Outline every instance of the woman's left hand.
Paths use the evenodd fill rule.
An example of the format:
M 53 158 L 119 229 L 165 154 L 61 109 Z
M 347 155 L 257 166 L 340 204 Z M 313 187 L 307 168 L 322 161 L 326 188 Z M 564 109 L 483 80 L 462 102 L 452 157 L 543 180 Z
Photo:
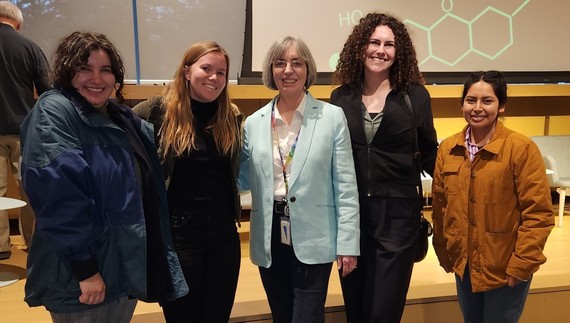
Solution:
M 522 281 L 516 278 L 511 276 L 507 276 L 508 284 L 509 287 L 514 287 L 518 284 L 522 282 Z
M 342 277 L 344 277 L 351 273 L 353 270 L 357 268 L 357 256 L 338 256 L 337 259 L 337 268 L 339 271 L 342 270 Z

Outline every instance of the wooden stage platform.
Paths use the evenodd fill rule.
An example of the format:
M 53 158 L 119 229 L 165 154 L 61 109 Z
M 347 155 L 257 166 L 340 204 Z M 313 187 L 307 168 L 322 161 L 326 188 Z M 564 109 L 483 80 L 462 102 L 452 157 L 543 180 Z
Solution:
M 553 322 L 568 322 L 570 317 L 570 218 L 563 228 L 555 227 L 548 240 L 545 251 L 549 261 L 535 274 L 521 323 Z M 462 322 L 461 315 L 457 300 L 453 275 L 447 274 L 439 266 L 432 247 L 426 259 L 415 266 L 406 308 L 402 322 L 419 323 Z M 29 308 L 23 300 L 24 294 L 26 253 L 22 250 L 20 236 L 12 236 L 12 257 L 8 260 L 0 261 L 0 272 L 9 272 L 17 274 L 22 278 L 14 284 L 0 288 L 0 321 L 8 323 L 38 323 L 51 322 L 49 315 L 43 307 Z M 242 264 L 235 304 L 230 322 L 271 322 L 269 309 L 261 283 L 257 267 L 251 264 L 248 255 L 248 222 L 240 230 L 242 238 Z M 342 297 L 337 273 L 334 267 L 331 274 L 327 305 L 327 323 L 345 323 Z M 164 322 L 161 310 L 158 305 L 139 302 L 132 323 L 157 323 Z

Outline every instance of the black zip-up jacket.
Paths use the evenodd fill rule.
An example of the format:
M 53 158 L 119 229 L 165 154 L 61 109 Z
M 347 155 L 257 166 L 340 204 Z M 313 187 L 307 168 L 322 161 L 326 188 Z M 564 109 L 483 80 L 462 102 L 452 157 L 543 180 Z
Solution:
M 360 196 L 413 198 L 418 196 L 417 186 L 421 185 L 419 171 L 414 159 L 414 148 L 411 116 L 405 102 L 402 92 L 398 90 L 393 90 L 388 94 L 383 112 L 383 119 L 372 141 L 368 144 L 364 128 L 362 110 L 362 90 L 360 86 L 354 87 L 343 85 L 332 92 L 330 102 L 341 107 L 345 112 L 351 135 L 352 146 L 355 163 L 358 187 Z M 408 92 L 412 104 L 423 170 L 432 175 L 434 167 L 438 144 L 436 133 L 434 126 L 429 93 L 423 85 L 413 85 Z

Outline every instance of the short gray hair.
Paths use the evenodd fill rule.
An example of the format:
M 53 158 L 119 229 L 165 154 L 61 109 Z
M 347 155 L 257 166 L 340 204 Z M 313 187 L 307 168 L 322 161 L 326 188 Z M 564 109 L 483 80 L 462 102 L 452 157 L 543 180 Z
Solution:
M 305 88 L 307 89 L 316 82 L 317 72 L 316 64 L 312 55 L 308 47 L 303 40 L 295 36 L 286 36 L 277 40 L 270 48 L 264 60 L 262 68 L 262 80 L 264 85 L 273 90 L 277 90 L 273 74 L 272 68 L 274 61 L 282 57 L 286 50 L 293 46 L 295 46 L 300 57 L 302 59 L 307 63 L 307 78 L 305 82 Z
M 9 1 L 0 1 L 0 18 L 4 18 L 15 22 L 18 24 L 22 24 L 23 22 L 23 16 L 21 10 L 14 4 Z

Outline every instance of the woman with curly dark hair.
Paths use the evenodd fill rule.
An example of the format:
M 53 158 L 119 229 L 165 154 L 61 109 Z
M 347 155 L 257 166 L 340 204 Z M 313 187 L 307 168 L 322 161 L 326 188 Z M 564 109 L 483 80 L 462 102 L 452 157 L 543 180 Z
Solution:
M 438 143 L 434 127 L 429 94 L 424 86 L 412 41 L 403 23 L 391 15 L 380 13 L 370 13 L 361 19 L 348 38 L 341 53 L 333 79 L 341 86 L 333 91 L 330 102 L 344 109 L 350 131 L 359 191 L 361 223 L 361 255 L 358 260 L 358 268 L 341 280 L 348 322 L 399 322 L 403 312 L 413 267 L 418 235 L 421 181 L 420 173 L 422 169 L 432 175 Z M 420 152 L 421 162 L 416 162 L 416 142 Z M 410 97 L 411 109 L 407 106 L 405 96 Z
M 104 34 L 77 31 L 59 40 L 54 56 L 51 77 L 54 89 L 42 94 L 21 126 L 22 168 L 23 185 L 36 216 L 36 225 L 27 260 L 27 278 L 25 288 L 25 300 L 29 306 L 44 306 L 50 313 L 53 322 L 101 322 L 130 323 L 138 300 L 157 301 L 162 304 L 183 296 L 189 292 L 173 245 L 168 214 L 167 196 L 160 161 L 156 153 L 152 125 L 136 116 L 128 105 L 121 104 L 124 73 L 123 62 L 116 48 Z

